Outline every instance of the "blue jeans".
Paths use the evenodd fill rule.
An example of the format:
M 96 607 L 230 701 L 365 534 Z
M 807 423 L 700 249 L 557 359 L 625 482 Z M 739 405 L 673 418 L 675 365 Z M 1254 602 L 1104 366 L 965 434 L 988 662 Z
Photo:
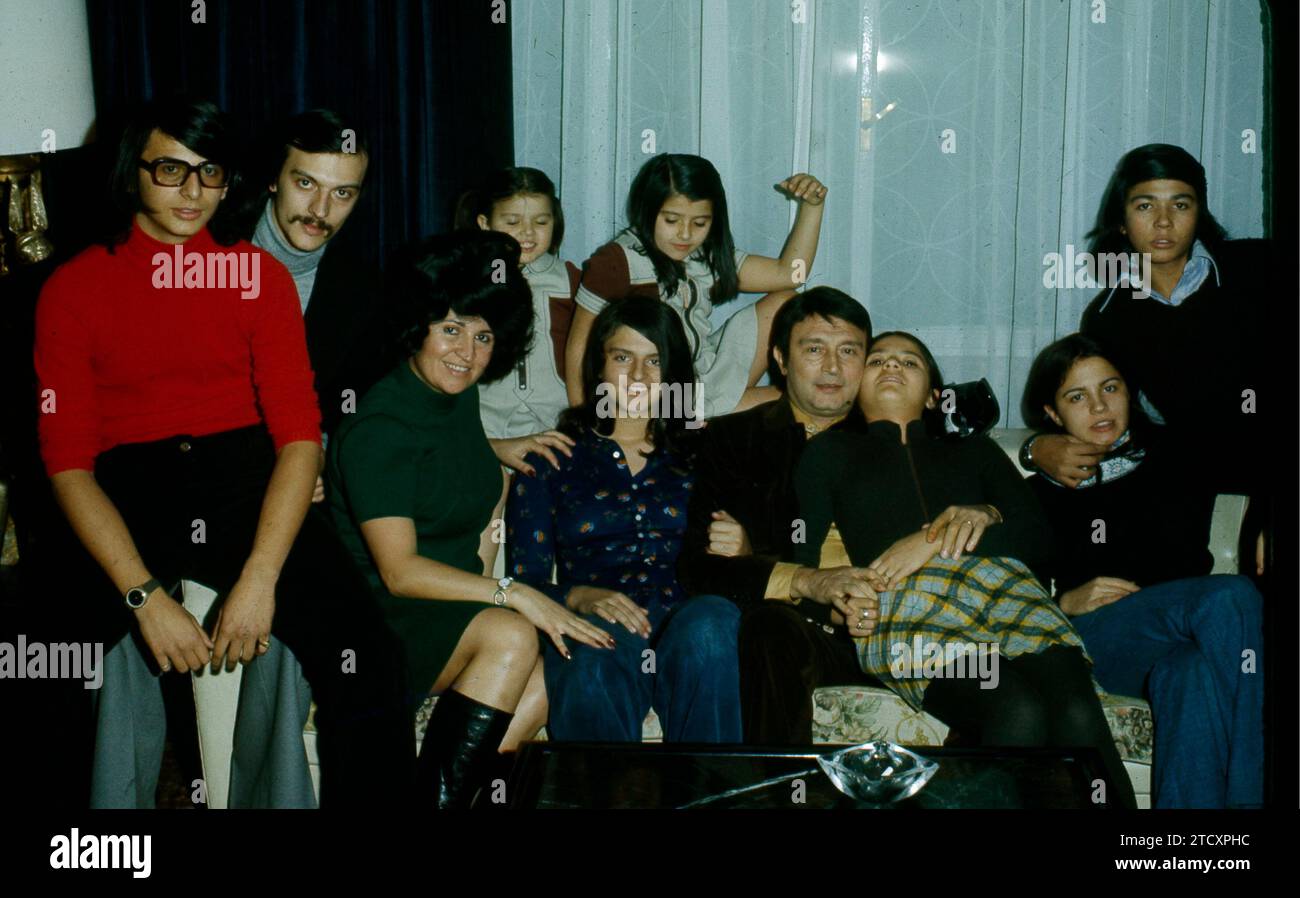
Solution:
M 1093 659 L 1095 679 L 1110 693 L 1149 697 L 1155 721 L 1153 769 L 1154 807 L 1260 807 L 1263 799 L 1263 673 L 1262 598 L 1248 578 L 1232 575 L 1215 575 L 1166 582 L 1143 590 L 1071 620 Z M 1254 656 L 1250 664 L 1242 655 L 1249 650 Z
M 548 641 L 544 669 L 549 705 L 548 733 L 552 739 L 568 741 L 640 742 L 644 717 L 652 706 L 658 713 L 667 742 L 737 743 L 742 741 L 737 650 L 739 608 L 722 596 L 697 596 L 668 608 L 654 603 L 647 611 L 652 631 L 649 640 L 590 614 L 585 619 L 615 636 L 615 649 L 596 649 L 567 640 L 573 659 L 566 661 Z

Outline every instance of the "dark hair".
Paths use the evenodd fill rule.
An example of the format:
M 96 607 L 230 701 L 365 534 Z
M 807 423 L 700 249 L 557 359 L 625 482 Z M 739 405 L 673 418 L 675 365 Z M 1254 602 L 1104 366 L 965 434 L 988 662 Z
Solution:
M 692 362 L 692 355 L 680 317 L 662 301 L 645 297 L 632 296 L 609 304 L 598 314 L 592 326 L 584 352 L 581 367 L 584 389 L 583 404 L 568 409 L 559 416 L 558 429 L 577 439 L 588 429 L 605 436 L 613 431 L 613 418 L 598 415 L 601 385 L 604 380 L 605 342 L 622 326 L 630 327 L 655 345 L 659 355 L 662 385 L 681 384 L 684 391 L 689 386 L 698 395 L 699 387 Z M 690 458 L 685 417 L 681 415 L 650 418 L 648 435 L 656 449 L 663 448 L 675 456 L 680 463 L 687 464 Z
M 667 153 L 654 156 L 642 166 L 630 186 L 626 212 L 630 229 L 653 264 L 660 290 L 671 295 L 685 276 L 685 265 L 668 257 L 656 247 L 654 238 L 656 221 L 664 203 L 673 195 L 680 194 L 692 201 L 709 200 L 712 205 L 712 222 L 710 232 L 702 246 L 705 261 L 715 278 L 710 298 L 715 305 L 734 299 L 739 291 L 734 245 L 730 229 L 726 198 L 719 173 L 709 161 L 699 156 Z
M 558 252 L 564 233 L 564 218 L 562 208 L 553 183 L 545 173 L 538 169 L 527 167 L 508 167 L 494 172 L 479 187 L 465 192 L 459 198 L 454 215 L 454 226 L 459 229 L 478 228 L 477 217 L 482 215 L 490 219 L 496 204 L 519 194 L 534 194 L 547 197 L 551 203 L 553 219 L 553 234 L 548 252 Z
M 333 109 L 318 108 L 292 116 L 284 120 L 276 130 L 275 141 L 281 148 L 272 171 L 276 174 L 282 169 L 290 148 L 295 148 L 307 153 L 348 153 L 369 156 L 369 145 L 364 132 L 357 126 L 357 122 L 351 119 L 346 120 Z M 351 132 L 348 136 L 344 137 L 344 132 Z
M 110 247 L 123 242 L 129 237 L 134 217 L 145 209 L 139 188 L 142 171 L 139 164 L 151 135 L 156 129 L 207 160 L 222 164 L 231 175 L 227 187 L 233 190 L 238 184 L 237 155 L 228 115 L 213 103 L 183 95 L 153 99 L 143 105 L 127 120 L 122 132 L 110 177 L 109 193 L 114 212 L 110 232 L 104 241 Z M 221 227 L 211 227 L 223 213 L 219 206 L 209 229 L 224 246 L 236 241 Z
M 1213 253 L 1227 238 L 1227 233 L 1210 212 L 1206 197 L 1207 182 L 1204 167 L 1182 147 L 1168 144 L 1149 144 L 1131 150 L 1120 159 L 1106 187 L 1093 229 L 1086 235 L 1090 242 L 1089 251 L 1094 254 L 1127 252 L 1131 250 L 1131 241 L 1119 229 L 1125 225 L 1125 208 L 1129 191 L 1138 184 L 1150 180 L 1179 180 L 1193 187 L 1197 196 L 1198 210 L 1195 236 Z
M 1038 431 L 1059 433 L 1065 430 L 1046 414 L 1044 406 L 1055 407 L 1056 392 L 1060 389 L 1074 364 L 1083 359 L 1098 358 L 1106 360 L 1127 380 L 1125 373 L 1097 341 L 1081 333 L 1074 333 L 1055 341 L 1040 351 L 1030 367 L 1021 401 L 1021 413 L 1026 424 Z M 1129 423 L 1131 429 L 1143 430 L 1148 426 L 1148 418 L 1130 393 Z
M 825 319 L 838 318 L 862 330 L 869 345 L 872 338 L 872 324 L 868 313 L 863 305 L 842 291 L 828 286 L 818 286 L 798 294 L 781 306 L 773 320 L 768 360 L 768 372 L 770 381 L 773 385 L 783 389 L 787 378 L 782 374 L 771 350 L 779 349 L 788 367 L 790 356 L 790 341 L 794 326 L 816 314 Z
M 420 350 L 432 323 L 445 319 L 450 312 L 485 319 L 494 334 L 493 353 L 480 382 L 489 383 L 506 376 L 532 344 L 534 316 L 530 289 L 519 267 L 520 245 L 510 236 L 495 232 L 467 231 L 429 237 L 402 252 L 390 271 L 388 292 L 396 340 L 404 360 Z
M 237 223 L 233 226 L 242 234 L 251 235 L 264 210 L 270 194 L 270 186 L 276 183 L 292 148 L 308 153 L 353 153 L 369 157 L 369 146 L 365 134 L 353 118 L 346 119 L 334 110 L 321 108 L 311 110 L 285 118 L 269 130 L 266 137 L 257 144 L 247 159 L 244 168 L 246 172 L 241 189 L 231 193 L 229 220 Z M 351 132 L 346 138 L 344 131 Z

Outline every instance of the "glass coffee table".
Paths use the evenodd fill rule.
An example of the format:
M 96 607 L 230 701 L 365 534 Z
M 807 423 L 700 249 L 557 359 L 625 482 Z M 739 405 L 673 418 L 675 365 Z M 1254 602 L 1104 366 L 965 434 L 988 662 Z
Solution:
M 833 745 L 773 750 L 767 747 L 531 742 L 521 747 L 506 788 L 507 806 L 514 808 L 742 808 L 791 809 L 876 807 L 859 803 L 840 793 L 816 764 L 818 753 L 835 751 Z M 947 808 L 1093 808 L 1094 781 L 1101 777 L 1101 760 L 1094 749 L 1002 749 L 917 747 L 912 750 L 939 763 L 939 769 L 919 794 L 886 808 L 903 810 Z

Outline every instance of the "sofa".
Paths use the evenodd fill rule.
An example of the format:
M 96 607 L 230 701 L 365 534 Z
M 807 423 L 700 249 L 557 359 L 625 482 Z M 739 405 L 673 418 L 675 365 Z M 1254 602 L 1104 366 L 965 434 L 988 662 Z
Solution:
M 948 728 L 932 716 L 913 710 L 887 689 L 859 686 L 834 686 L 817 689 L 813 696 L 814 712 L 812 743 L 820 745 L 855 744 L 876 739 L 884 739 L 911 746 L 939 746 L 947 736 Z M 241 670 L 195 680 L 201 748 L 210 807 L 224 807 L 229 783 L 231 746 Z M 1108 696 L 1103 703 L 1108 722 L 1142 808 L 1150 808 L 1151 762 L 1154 726 L 1149 705 L 1139 697 Z M 1215 560 L 1213 573 L 1237 573 L 1237 541 L 1245 511 L 1246 497 L 1220 494 L 1215 506 L 1210 543 Z M 1018 466 L 1018 449 L 1032 431 L 1021 429 L 995 429 L 990 435 Z M 319 789 L 319 774 L 314 723 L 310 715 L 303 735 L 304 749 L 314 787 Z M 643 742 L 662 741 L 662 730 L 653 709 L 643 725 Z M 416 736 L 418 745 L 437 698 L 429 698 L 417 713 Z M 189 583 L 186 594 L 188 607 L 193 586 Z M 211 602 L 200 587 L 194 592 Z M 498 567 L 502 568 L 505 559 L 498 557 Z M 538 738 L 546 739 L 544 728 Z

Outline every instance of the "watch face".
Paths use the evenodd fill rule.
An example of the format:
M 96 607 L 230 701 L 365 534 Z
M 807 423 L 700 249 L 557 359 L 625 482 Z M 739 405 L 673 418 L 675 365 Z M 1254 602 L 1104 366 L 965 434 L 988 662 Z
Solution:
M 144 605 L 147 594 L 143 589 L 138 587 L 129 589 L 126 595 L 126 603 L 129 607 L 138 608 Z

